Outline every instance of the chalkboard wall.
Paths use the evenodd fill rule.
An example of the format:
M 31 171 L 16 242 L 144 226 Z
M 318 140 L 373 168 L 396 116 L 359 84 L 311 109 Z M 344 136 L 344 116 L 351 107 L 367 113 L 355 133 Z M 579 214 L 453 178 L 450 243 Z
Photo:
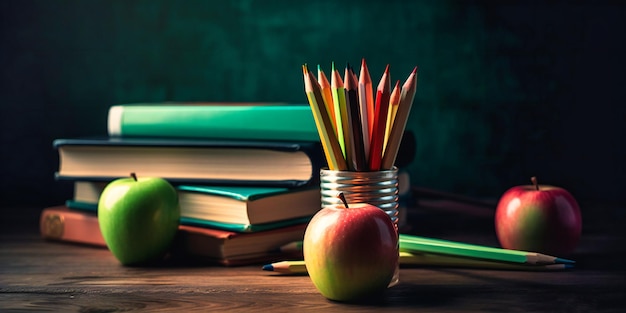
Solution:
M 59 162 L 51 144 L 55 138 L 106 134 L 106 117 L 109 106 L 121 103 L 173 101 L 276 101 L 306 103 L 301 75 L 301 64 L 320 64 L 328 70 L 331 62 L 357 64 L 365 56 L 376 83 L 387 63 L 391 65 L 392 80 L 404 80 L 416 64 L 419 68 L 419 85 L 408 128 L 414 135 L 417 147 L 414 159 L 405 168 L 411 172 L 413 184 L 472 196 L 496 197 L 512 185 L 528 183 L 531 175 L 537 175 L 541 182 L 564 186 L 581 200 L 624 203 L 626 113 L 624 99 L 626 9 L 616 1 L 568 4 L 562 1 L 536 2 L 424 1 L 374 0 L 266 1 L 239 0 L 227 1 L 74 1 L 27 0 L 0 2 L 1 47 L 0 186 L 2 193 L 1 207 L 58 205 L 71 196 L 71 185 L 53 180 Z

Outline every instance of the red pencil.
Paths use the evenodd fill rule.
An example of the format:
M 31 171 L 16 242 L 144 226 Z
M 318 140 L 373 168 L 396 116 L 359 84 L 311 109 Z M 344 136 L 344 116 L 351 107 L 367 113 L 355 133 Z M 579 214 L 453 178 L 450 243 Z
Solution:
M 385 71 L 382 76 L 377 89 L 372 137 L 369 156 L 369 167 L 371 171 L 376 171 L 380 170 L 382 157 L 383 146 L 389 103 L 391 87 L 389 71 L 389 65 L 387 65 Z
M 360 75 L 358 82 L 359 101 L 360 107 L 363 135 L 364 152 L 367 162 L 369 159 L 369 155 L 371 139 L 371 135 L 373 126 L 374 108 L 374 102 L 372 86 L 372 81 L 364 57 L 361 64 Z

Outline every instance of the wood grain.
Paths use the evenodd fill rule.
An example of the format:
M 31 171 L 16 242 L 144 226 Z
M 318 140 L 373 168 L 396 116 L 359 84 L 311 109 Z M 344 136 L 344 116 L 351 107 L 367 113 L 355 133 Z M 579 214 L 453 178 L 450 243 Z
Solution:
M 200 312 L 215 311 L 238 312 L 269 310 L 277 312 L 374 312 L 382 310 L 393 312 L 447 312 L 454 311 L 473 312 L 625 312 L 626 306 L 623 302 L 626 287 L 625 272 L 621 261 L 613 256 L 626 253 L 623 232 L 606 233 L 606 228 L 589 227 L 574 258 L 578 263 L 573 270 L 553 272 L 532 272 L 442 268 L 401 268 L 400 284 L 390 289 L 379 298 L 365 303 L 349 304 L 330 301 L 320 295 L 307 276 L 283 276 L 261 270 L 261 266 L 225 267 L 200 263 L 170 261 L 148 267 L 122 267 L 107 249 L 41 240 L 34 228 L 13 227 L 9 230 L 0 228 L 0 312 L 48 311 L 61 312 L 127 312 L 140 311 L 163 312 Z M 478 243 L 492 244 L 489 234 L 474 232 L 462 236 L 449 232 L 447 239 Z

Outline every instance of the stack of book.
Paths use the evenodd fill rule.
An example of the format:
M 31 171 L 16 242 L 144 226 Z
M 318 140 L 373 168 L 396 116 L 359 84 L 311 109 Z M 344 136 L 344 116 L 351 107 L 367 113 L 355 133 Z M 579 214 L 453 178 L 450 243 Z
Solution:
M 204 258 L 226 265 L 250 264 L 286 258 L 277 249 L 284 244 L 302 239 L 307 222 L 320 209 L 319 170 L 326 165 L 320 141 L 310 107 L 306 105 L 272 104 L 197 103 L 165 103 L 119 105 L 111 107 L 108 113 L 108 136 L 103 138 L 56 139 L 53 144 L 59 155 L 59 166 L 56 179 L 74 182 L 74 196 L 63 205 L 44 209 L 40 218 L 41 233 L 45 238 L 106 246 L 98 228 L 97 209 L 100 194 L 108 183 L 115 179 L 129 176 L 132 171 L 139 176 L 163 177 L 178 189 L 181 214 L 179 233 L 173 245 L 173 251 Z

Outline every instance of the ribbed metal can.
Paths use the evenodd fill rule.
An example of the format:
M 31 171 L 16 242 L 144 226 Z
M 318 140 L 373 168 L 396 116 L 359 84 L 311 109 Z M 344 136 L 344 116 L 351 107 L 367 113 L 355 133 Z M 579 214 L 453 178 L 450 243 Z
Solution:
M 333 205 L 341 204 L 341 200 L 337 196 L 339 192 L 343 192 L 348 203 L 368 203 L 378 207 L 388 214 L 397 228 L 398 224 L 398 169 L 395 167 L 389 170 L 367 172 L 363 171 L 359 172 L 355 171 L 338 171 L 323 169 L 320 172 L 321 202 L 322 207 Z

